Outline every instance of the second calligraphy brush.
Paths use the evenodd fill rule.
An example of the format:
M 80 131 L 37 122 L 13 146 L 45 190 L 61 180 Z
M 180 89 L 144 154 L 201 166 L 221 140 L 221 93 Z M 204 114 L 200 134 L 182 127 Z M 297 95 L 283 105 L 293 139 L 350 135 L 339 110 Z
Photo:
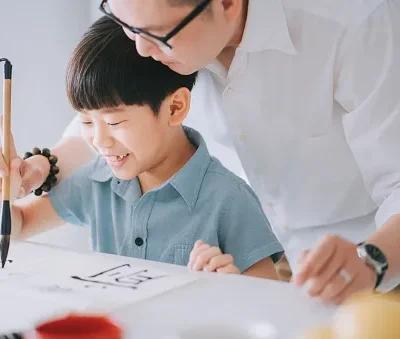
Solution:
M 2 58 L 0 62 L 5 62 L 4 67 L 4 74 L 3 117 L 2 139 L 3 151 L 3 157 L 9 169 L 10 174 L 10 152 L 11 130 L 11 89 L 12 65 L 9 60 Z M 2 207 L 2 214 L 0 234 L 1 237 L 0 242 L 0 250 L 2 269 L 4 267 L 8 254 L 10 244 L 11 228 L 11 217 L 10 194 L 10 175 L 8 175 L 2 179 L 2 198 L 3 202 Z

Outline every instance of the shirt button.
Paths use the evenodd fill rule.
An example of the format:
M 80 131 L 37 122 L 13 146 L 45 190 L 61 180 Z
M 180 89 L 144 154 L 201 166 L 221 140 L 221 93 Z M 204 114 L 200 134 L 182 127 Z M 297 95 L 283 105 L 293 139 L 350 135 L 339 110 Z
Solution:
M 135 239 L 135 243 L 138 247 L 142 246 L 144 242 L 142 238 L 139 237 Z
M 289 226 L 287 225 L 285 225 L 282 227 L 284 231 L 289 231 Z
M 229 87 L 226 92 L 228 94 L 232 94 L 234 92 L 233 88 Z
M 266 205 L 268 206 L 266 207 L 273 208 L 274 206 L 275 205 L 271 202 L 268 202 Z

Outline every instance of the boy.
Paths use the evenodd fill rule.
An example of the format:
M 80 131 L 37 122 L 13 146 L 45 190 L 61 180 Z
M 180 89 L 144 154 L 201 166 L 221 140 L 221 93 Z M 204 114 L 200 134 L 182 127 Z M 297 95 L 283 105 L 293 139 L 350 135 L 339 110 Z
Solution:
M 90 225 L 93 250 L 188 266 L 193 269 L 232 273 L 242 273 L 260 277 L 277 278 L 272 259 L 278 259 L 283 250 L 273 233 L 256 196 L 246 184 L 209 155 L 204 141 L 196 131 L 181 126 L 190 108 L 190 93 L 195 81 L 196 74 L 183 76 L 173 72 L 166 66 L 150 58 L 143 58 L 137 54 L 135 44 L 127 38 L 122 29 L 110 19 L 101 18 L 91 27 L 77 47 L 69 64 L 67 78 L 67 91 L 72 106 L 79 112 L 83 136 L 98 154 L 96 160 L 76 172 L 57 186 L 47 195 L 25 204 L 19 203 L 13 206 L 13 230 L 16 237 L 25 237 L 66 222 L 78 225 Z M 21 159 L 15 157 L 12 163 L 12 190 L 15 197 L 18 193 L 21 185 Z

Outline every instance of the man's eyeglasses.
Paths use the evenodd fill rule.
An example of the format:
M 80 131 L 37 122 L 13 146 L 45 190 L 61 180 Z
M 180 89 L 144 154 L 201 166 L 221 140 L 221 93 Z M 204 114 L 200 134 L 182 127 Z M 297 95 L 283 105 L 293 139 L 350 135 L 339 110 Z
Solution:
M 122 21 L 113 14 L 108 3 L 108 0 L 103 0 L 99 8 L 101 12 L 124 28 L 137 35 L 149 42 L 153 44 L 157 45 L 157 47 L 164 51 L 170 51 L 173 47 L 167 42 L 182 30 L 186 26 L 198 16 L 202 13 L 212 0 L 207 0 L 203 1 L 190 12 L 180 23 L 165 36 L 158 36 L 139 28 L 130 26 Z

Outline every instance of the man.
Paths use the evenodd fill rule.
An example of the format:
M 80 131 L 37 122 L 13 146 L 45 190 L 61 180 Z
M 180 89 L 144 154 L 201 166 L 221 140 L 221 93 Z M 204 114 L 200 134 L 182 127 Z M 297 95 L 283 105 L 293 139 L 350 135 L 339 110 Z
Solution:
M 296 273 L 293 280 L 298 286 L 307 282 L 309 293 L 325 300 L 339 303 L 355 292 L 379 287 L 400 274 L 400 162 L 397 146 L 400 136 L 400 97 L 396 92 L 400 86 L 400 4 L 393 0 L 365 0 L 354 2 L 343 0 L 319 0 L 108 0 L 101 4 L 102 11 L 123 26 L 128 36 L 136 41 L 138 52 L 144 57 L 151 57 L 167 65 L 176 72 L 188 74 L 201 69 L 192 116 L 202 120 L 203 127 L 215 141 L 235 149 L 252 186 L 257 193 Z M 67 137 L 54 150 L 60 159 L 62 176 L 68 174 L 68 169 L 63 165 L 73 158 L 72 169 L 80 162 L 69 148 L 72 143 L 78 143 L 77 138 Z M 38 168 L 32 161 L 26 168 Z M 36 183 L 43 182 L 43 176 Z

